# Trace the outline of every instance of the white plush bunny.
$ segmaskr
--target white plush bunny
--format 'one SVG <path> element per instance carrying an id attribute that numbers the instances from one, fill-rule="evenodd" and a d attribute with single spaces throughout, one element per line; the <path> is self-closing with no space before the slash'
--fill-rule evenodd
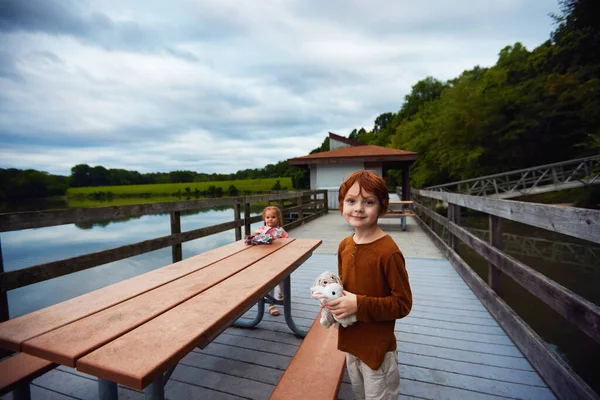
<path id="1" fill-rule="evenodd" d="M 328 284 L 333 283 L 337 283 L 341 284 L 341 280 L 337 275 L 327 271 L 319 275 L 316 279 L 311 289 L 311 297 L 316 298 L 312 294 L 317 290 L 321 290 Z M 320 323 L 326 328 L 328 328 L 332 325 L 336 323 L 336 321 L 332 313 L 326 308 L 322 308 L 321 312 L 321 316 Z M 319 299 L 321 305 L 325 305 L 326 299 Z"/>
<path id="2" fill-rule="evenodd" d="M 327 302 L 338 298 L 344 295 L 342 292 L 343 288 L 341 284 L 337 283 L 331 283 L 320 289 L 313 291 L 312 296 L 314 298 L 319 299 L 319 301 Z M 340 323 L 343 327 L 347 327 L 357 321 L 356 314 L 351 315 L 343 318 L 338 318 L 331 314 L 335 320 L 335 321 Z M 325 326 L 323 323 L 323 315 L 320 322 Z M 325 310 L 326 308 L 322 309 Z"/>

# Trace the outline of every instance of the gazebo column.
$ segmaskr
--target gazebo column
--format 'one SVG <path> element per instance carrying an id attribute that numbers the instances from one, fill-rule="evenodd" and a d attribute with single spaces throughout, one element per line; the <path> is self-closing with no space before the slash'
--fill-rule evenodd
<path id="1" fill-rule="evenodd" d="M 409 165 L 404 165 L 402 168 L 402 200 L 410 200 L 410 194 L 409 173 Z"/>

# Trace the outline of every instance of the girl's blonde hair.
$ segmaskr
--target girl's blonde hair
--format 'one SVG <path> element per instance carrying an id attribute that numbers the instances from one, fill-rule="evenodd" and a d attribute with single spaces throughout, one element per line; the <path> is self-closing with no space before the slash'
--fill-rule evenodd
<path id="1" fill-rule="evenodd" d="M 283 223 L 283 219 L 281 211 L 278 207 L 274 206 L 268 206 L 264 208 L 262 213 L 263 223 L 265 220 L 265 216 L 268 210 L 269 211 L 273 211 L 275 212 L 278 219 L 279 227 L 281 227 Z"/>

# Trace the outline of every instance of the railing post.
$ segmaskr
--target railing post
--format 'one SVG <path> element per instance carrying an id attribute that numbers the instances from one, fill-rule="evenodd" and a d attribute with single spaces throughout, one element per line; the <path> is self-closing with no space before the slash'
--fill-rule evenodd
<path id="1" fill-rule="evenodd" d="M 170 213 L 171 235 L 181 233 L 181 222 L 180 217 L 181 211 L 173 211 Z M 179 243 L 172 246 L 172 257 L 173 263 L 175 263 L 182 260 L 182 245 L 183 244 Z"/>
<path id="2" fill-rule="evenodd" d="M 326 190 L 323 191 L 324 197 L 324 205 L 326 212 L 327 214 L 329 210 L 328 203 L 328 191 Z"/>
<path id="3" fill-rule="evenodd" d="M 244 228 L 245 236 L 247 236 L 251 235 L 251 231 L 250 212 L 250 203 L 248 202 L 244 199 Z"/>
<path id="4" fill-rule="evenodd" d="M 301 193 L 298 197 L 297 204 L 299 208 L 298 209 L 298 219 L 299 221 L 303 221 L 304 217 L 303 216 L 303 194 Z M 302 223 L 303 225 L 303 222 Z"/>
<path id="5" fill-rule="evenodd" d="M 502 249 L 502 219 L 497 216 L 489 215 L 489 233 L 490 231 L 489 243 L 493 246 L 499 249 Z M 488 284 L 493 291 L 501 297 L 502 286 L 501 285 L 502 273 L 496 266 L 489 262 L 488 273 Z"/>
<path id="6" fill-rule="evenodd" d="M 234 221 L 236 222 L 240 222 L 241 220 L 241 213 L 240 200 L 236 199 L 234 202 L 233 206 L 234 210 Z M 237 226 L 235 229 L 235 240 L 238 241 L 242 239 L 242 233 L 241 226 Z"/>
<path id="7" fill-rule="evenodd" d="M 8 321 L 9 317 L 9 314 L 7 296 L 7 292 L 0 286 L 0 322 Z M 0 239 L 0 273 L 4 273 L 3 259 L 2 254 L 1 237 Z"/>
<path id="8" fill-rule="evenodd" d="M 448 220 L 456 224 L 456 225 L 460 225 L 460 205 L 448 203 Z M 459 240 L 455 236 L 455 235 L 448 230 L 449 238 L 449 246 L 457 253 L 459 245 Z"/>

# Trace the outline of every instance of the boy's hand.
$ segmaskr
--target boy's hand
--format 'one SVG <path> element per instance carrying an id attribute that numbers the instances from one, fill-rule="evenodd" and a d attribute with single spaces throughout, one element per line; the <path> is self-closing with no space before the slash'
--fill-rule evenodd
<path id="1" fill-rule="evenodd" d="M 326 303 L 326 306 L 332 313 L 336 318 L 344 318 L 357 312 L 357 296 L 354 294 L 343 290 L 342 292 L 344 296 Z"/>

